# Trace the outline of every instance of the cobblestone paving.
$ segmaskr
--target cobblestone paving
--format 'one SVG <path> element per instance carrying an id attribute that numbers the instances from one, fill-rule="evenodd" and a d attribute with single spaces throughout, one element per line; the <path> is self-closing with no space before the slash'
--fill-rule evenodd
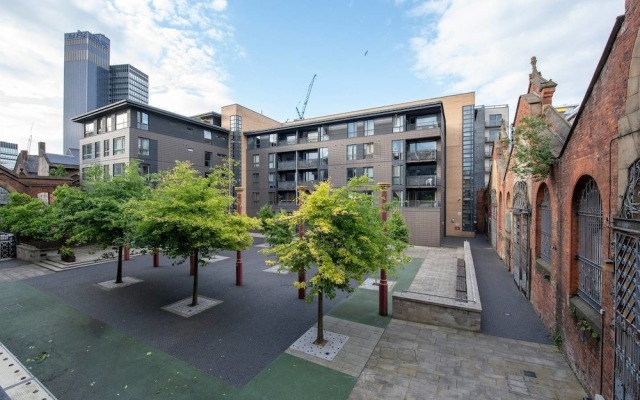
<path id="1" fill-rule="evenodd" d="M 448 328 L 394 320 L 388 326 L 359 378 L 349 398 L 353 400 L 366 399 L 580 399 L 587 396 L 561 354 L 554 346 L 491 336 Z M 536 377 L 528 376 L 533 372 Z"/>

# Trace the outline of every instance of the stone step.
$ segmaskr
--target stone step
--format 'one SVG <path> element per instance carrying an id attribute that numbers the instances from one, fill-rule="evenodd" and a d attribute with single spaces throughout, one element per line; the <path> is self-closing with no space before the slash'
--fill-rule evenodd
<path id="1" fill-rule="evenodd" d="M 64 262 L 56 260 L 48 259 L 44 259 L 34 264 L 38 266 L 55 272 L 73 269 L 109 262 L 114 260 L 108 259 L 103 259 L 83 261 L 73 262 Z"/>

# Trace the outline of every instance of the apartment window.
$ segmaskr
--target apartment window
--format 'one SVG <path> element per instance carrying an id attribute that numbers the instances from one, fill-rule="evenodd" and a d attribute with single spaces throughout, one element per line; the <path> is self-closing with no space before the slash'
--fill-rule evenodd
<path id="1" fill-rule="evenodd" d="M 492 126 L 500 126 L 501 124 L 502 119 L 502 115 L 500 114 L 490 114 L 489 117 L 489 125 Z"/>
<path id="2" fill-rule="evenodd" d="M 405 128 L 405 115 L 395 115 L 393 118 L 393 132 L 395 133 L 400 132 L 404 132 Z"/>
<path id="3" fill-rule="evenodd" d="M 211 144 L 212 142 L 212 135 L 211 131 L 205 130 L 204 131 L 204 143 Z"/>
<path id="4" fill-rule="evenodd" d="M 260 204 L 259 203 L 259 192 L 252 192 L 252 200 L 254 205 Z"/>
<path id="5" fill-rule="evenodd" d="M 319 161 L 320 165 L 328 165 L 328 148 L 320 148 L 319 151 Z"/>
<path id="6" fill-rule="evenodd" d="M 357 145 L 347 145 L 347 160 L 355 160 L 357 156 Z"/>
<path id="7" fill-rule="evenodd" d="M 255 139 L 253 137 L 249 137 L 248 139 L 247 137 L 247 149 L 250 150 L 255 148 Z"/>
<path id="8" fill-rule="evenodd" d="M 328 170 L 326 169 L 320 169 L 318 172 L 318 177 L 319 181 L 327 181 L 329 178 Z"/>
<path id="9" fill-rule="evenodd" d="M 369 136 L 374 135 L 374 120 L 366 120 L 364 123 L 364 136 Z"/>
<path id="10" fill-rule="evenodd" d="M 357 169 L 355 168 L 347 168 L 347 180 L 349 180 L 357 176 Z"/>
<path id="11" fill-rule="evenodd" d="M 499 129 L 490 129 L 489 132 L 488 141 L 492 141 L 490 142 L 496 141 L 499 137 Z"/>
<path id="12" fill-rule="evenodd" d="M 122 175 L 124 172 L 124 163 L 117 163 L 113 164 L 113 174 L 112 174 L 114 177 Z"/>
<path id="13" fill-rule="evenodd" d="M 260 158 L 259 154 L 255 154 L 254 156 L 253 154 L 253 166 L 254 168 L 258 168 L 260 165 Z"/>
<path id="14" fill-rule="evenodd" d="M 140 111 L 137 111 L 137 128 L 143 130 L 148 130 L 148 114 L 145 113 Z"/>
<path id="15" fill-rule="evenodd" d="M 82 145 L 82 158 L 83 160 L 90 159 L 93 157 L 93 144 L 84 144 L 86 145 Z"/>
<path id="16" fill-rule="evenodd" d="M 205 158 L 204 163 L 205 167 L 211 167 L 213 164 L 213 153 L 211 152 L 205 151 Z"/>
<path id="17" fill-rule="evenodd" d="M 348 138 L 352 138 L 357 136 L 356 124 L 355 122 L 351 122 L 347 124 L 347 136 Z"/>
<path id="18" fill-rule="evenodd" d="M 113 141 L 113 155 L 119 155 L 124 154 L 125 139 L 124 135 L 123 137 L 114 138 Z"/>
<path id="19" fill-rule="evenodd" d="M 403 207 L 405 206 L 404 197 L 404 191 L 402 190 L 395 191 L 394 189 L 392 196 L 393 194 L 393 198 L 392 201 L 398 205 L 398 206 Z"/>
<path id="20" fill-rule="evenodd" d="M 329 136 L 326 131 L 325 127 L 320 127 L 319 129 L 318 127 L 318 132 L 320 139 L 320 141 L 325 141 L 329 140 Z"/>
<path id="21" fill-rule="evenodd" d="M 116 114 L 116 130 L 119 129 L 127 128 L 128 126 L 128 112 L 126 111 L 118 114 Z"/>
<path id="22" fill-rule="evenodd" d="M 110 166 L 107 164 L 106 164 L 102 166 L 103 172 L 103 177 L 106 178 L 110 176 Z"/>
<path id="23" fill-rule="evenodd" d="M 100 156 L 100 143 L 99 141 L 94 143 L 94 158 L 99 158 Z"/>
<path id="24" fill-rule="evenodd" d="M 106 157 L 110 155 L 110 141 L 111 140 L 107 139 L 103 141 L 103 156 Z"/>
<path id="25" fill-rule="evenodd" d="M 392 150 L 393 160 L 396 161 L 404 160 L 404 143 L 401 139 L 397 141 L 392 141 Z"/>
<path id="26" fill-rule="evenodd" d="M 269 189 L 275 189 L 276 187 L 276 173 L 274 172 L 270 172 L 268 176 L 269 182 Z"/>
<path id="27" fill-rule="evenodd" d="M 89 167 L 83 167 L 81 171 L 81 174 L 82 180 L 85 180 L 87 176 L 89 169 Z"/>
<path id="28" fill-rule="evenodd" d="M 364 146 L 364 150 L 365 158 L 373 158 L 374 153 L 375 149 L 375 146 L 373 142 L 369 143 L 366 143 L 362 146 Z"/>
<path id="29" fill-rule="evenodd" d="M 374 171 L 373 167 L 364 167 L 363 170 L 363 175 L 368 177 L 370 182 L 372 182 L 374 178 Z"/>
<path id="30" fill-rule="evenodd" d="M 392 184 L 395 185 L 402 185 L 403 183 L 404 177 L 403 179 L 404 171 L 404 166 L 400 165 L 395 165 L 393 166 L 392 167 Z"/>
<path id="31" fill-rule="evenodd" d="M 149 154 L 149 150 L 150 140 L 147 138 L 138 138 L 138 154 L 140 155 L 144 155 L 148 156 Z"/>
<path id="32" fill-rule="evenodd" d="M 252 181 L 254 185 L 258 185 L 259 183 L 259 173 L 253 173 L 252 176 Z"/>
<path id="33" fill-rule="evenodd" d="M 93 136 L 95 133 L 95 122 L 88 122 L 90 123 L 85 123 L 84 127 L 85 127 L 84 133 L 84 137 L 86 137 Z"/>
<path id="34" fill-rule="evenodd" d="M 269 192 L 268 195 L 268 200 L 269 204 L 274 205 L 276 204 L 276 193 L 274 192 Z"/>
<path id="35" fill-rule="evenodd" d="M 115 115 L 111 115 L 107 117 L 106 122 L 106 128 L 107 132 L 110 132 L 115 130 Z"/>
<path id="36" fill-rule="evenodd" d="M 270 169 L 274 169 L 276 168 L 275 161 L 275 153 L 269 153 L 268 156 L 268 168 Z"/>
<path id="37" fill-rule="evenodd" d="M 437 127 L 438 126 L 437 117 L 436 115 L 429 115 L 427 116 L 421 116 L 416 118 L 416 129 L 418 130 Z"/>
<path id="38" fill-rule="evenodd" d="M 150 171 L 150 166 L 147 164 L 140 164 L 139 167 L 139 171 L 140 175 L 144 176 L 149 175 Z"/>

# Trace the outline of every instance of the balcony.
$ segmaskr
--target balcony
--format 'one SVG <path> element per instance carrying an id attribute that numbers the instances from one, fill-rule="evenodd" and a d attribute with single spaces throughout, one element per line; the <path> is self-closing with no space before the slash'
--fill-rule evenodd
<path id="1" fill-rule="evenodd" d="M 278 181 L 278 183 L 277 185 L 279 190 L 296 190 L 296 181 Z"/>
<path id="2" fill-rule="evenodd" d="M 318 159 L 304 159 L 298 161 L 298 168 L 303 169 L 314 169 L 318 167 Z"/>
<path id="3" fill-rule="evenodd" d="M 425 124 L 406 124 L 406 131 L 421 130 L 439 128 L 440 125 L 436 122 L 437 123 Z"/>
<path id="4" fill-rule="evenodd" d="M 278 161 L 277 166 L 277 170 L 295 170 L 296 168 L 296 161 L 294 160 L 289 160 L 285 161 Z"/>
<path id="5" fill-rule="evenodd" d="M 421 150 L 414 152 L 407 152 L 407 162 L 425 162 L 436 161 L 437 150 Z"/>
<path id="6" fill-rule="evenodd" d="M 407 207 L 426 207 L 433 208 L 440 207 L 439 201 L 437 200 L 411 200 L 407 201 Z"/>
<path id="7" fill-rule="evenodd" d="M 436 187 L 436 175 L 421 175 L 419 176 L 407 176 L 407 181 L 406 185 L 416 187 Z"/>

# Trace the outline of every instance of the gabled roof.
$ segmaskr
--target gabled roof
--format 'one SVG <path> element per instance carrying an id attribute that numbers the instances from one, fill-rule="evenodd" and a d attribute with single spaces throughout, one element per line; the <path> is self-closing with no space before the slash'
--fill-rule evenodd
<path id="1" fill-rule="evenodd" d="M 78 167 L 79 163 L 79 155 L 76 149 L 75 156 L 71 155 L 64 155 L 49 153 L 45 153 L 44 156 L 50 166 L 60 165 L 67 166 L 71 166 Z"/>
<path id="2" fill-rule="evenodd" d="M 602 55 L 583 99 L 574 120 L 560 153 L 560 157 L 566 148 L 575 130 L 579 120 L 592 93 L 595 85 L 599 78 L 612 50 L 617 37 L 624 21 L 624 15 L 617 17 L 613 28 Z"/>

